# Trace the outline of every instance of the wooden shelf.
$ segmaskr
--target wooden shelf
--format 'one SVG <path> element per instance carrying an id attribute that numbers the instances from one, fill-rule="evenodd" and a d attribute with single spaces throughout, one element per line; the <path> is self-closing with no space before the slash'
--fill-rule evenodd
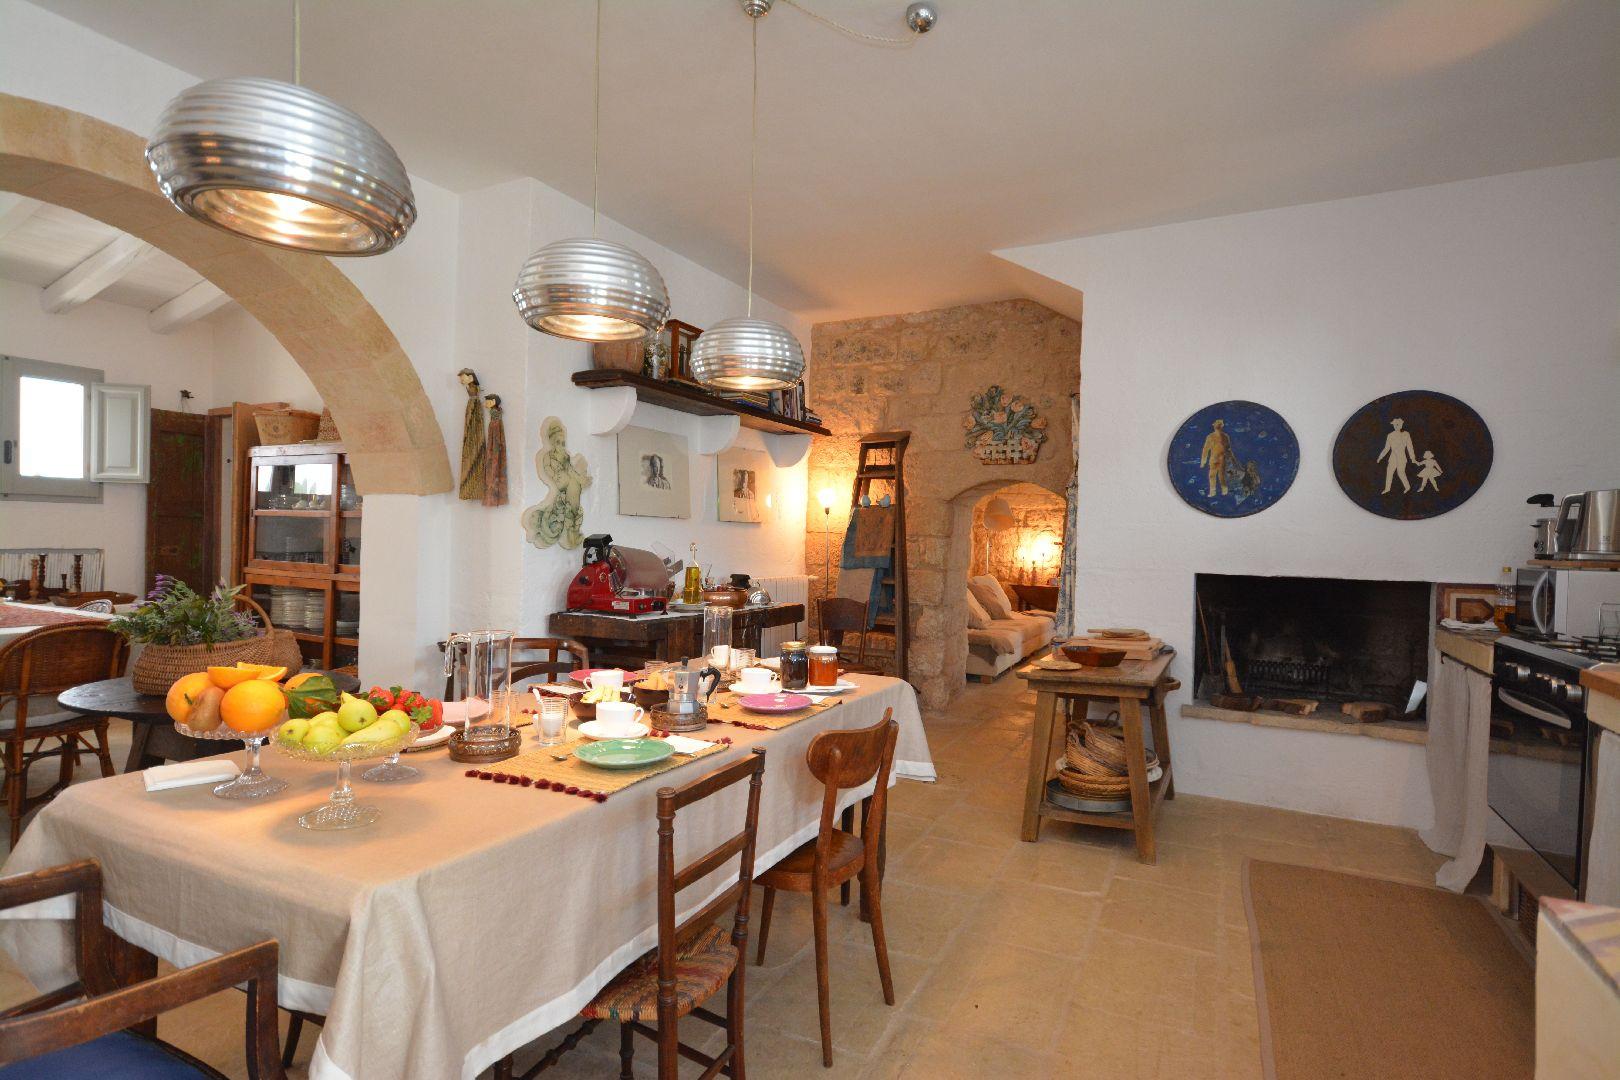
<path id="1" fill-rule="evenodd" d="M 328 518 L 332 515 L 330 510 L 318 509 L 255 508 L 252 512 L 255 516 L 266 517 L 307 518 Z"/>
<path id="2" fill-rule="evenodd" d="M 1537 567 L 1565 570 L 1591 570 L 1620 571 L 1620 560 L 1581 560 L 1537 558 L 1530 560 L 1530 565 Z"/>
<path id="3" fill-rule="evenodd" d="M 828 429 L 807 421 L 791 419 L 747 403 L 730 400 L 684 384 L 651 378 L 637 373 L 612 369 L 587 369 L 574 372 L 571 378 L 575 385 L 588 389 L 623 387 L 633 390 L 638 400 L 692 414 L 706 416 L 737 415 L 743 426 L 766 432 L 788 434 L 831 435 Z"/>

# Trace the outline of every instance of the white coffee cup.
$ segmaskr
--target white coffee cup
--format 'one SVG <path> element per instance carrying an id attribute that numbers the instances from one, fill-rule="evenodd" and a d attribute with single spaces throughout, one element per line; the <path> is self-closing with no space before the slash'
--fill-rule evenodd
<path id="1" fill-rule="evenodd" d="M 599 689 L 611 687 L 622 691 L 626 672 L 621 669 L 597 669 L 585 678 L 586 689 Z"/>
<path id="2" fill-rule="evenodd" d="M 603 702 L 596 705 L 597 728 L 606 736 L 612 738 L 630 738 L 641 734 L 639 725 L 645 714 L 644 710 L 631 702 Z"/>
<path id="3" fill-rule="evenodd" d="M 752 667 L 741 670 L 738 674 L 736 689 L 740 692 L 748 694 L 767 693 L 775 689 L 775 674 L 768 669 L 759 667 Z"/>

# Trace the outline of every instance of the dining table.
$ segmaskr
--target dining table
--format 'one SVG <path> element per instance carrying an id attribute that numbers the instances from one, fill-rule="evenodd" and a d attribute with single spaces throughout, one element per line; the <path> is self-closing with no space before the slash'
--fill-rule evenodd
<path id="1" fill-rule="evenodd" d="M 102 864 L 105 924 L 124 942 L 180 967 L 271 937 L 280 943 L 279 1006 L 326 1017 L 308 1074 L 316 1080 L 474 1077 L 489 1065 L 571 1019 L 617 973 L 657 944 L 657 790 L 690 782 L 760 746 L 766 751 L 755 870 L 768 868 L 817 833 L 823 789 L 805 765 L 806 750 L 817 733 L 871 726 L 890 709 L 899 729 L 892 782 L 935 779 L 915 692 L 908 682 L 851 673 L 852 687 L 770 727 L 735 701 L 713 705 L 701 738 L 720 745 L 665 772 L 596 798 L 495 776 L 506 764 L 468 767 L 439 750 L 411 754 L 420 776 L 392 784 L 354 780 L 358 800 L 381 811 L 374 825 L 341 831 L 307 831 L 297 821 L 332 789 L 336 768 L 267 752 L 263 767 L 289 786 L 264 800 L 221 801 L 204 786 L 148 792 L 137 773 L 73 785 L 40 811 L 0 871 L 10 876 L 89 857 Z M 0 943 L 38 987 L 55 987 L 72 981 L 72 899 L 61 898 L 14 909 L 0 918 Z M 714 846 L 737 831 L 747 794 L 739 787 L 682 809 L 676 825 L 677 862 Z M 682 892 L 684 914 L 697 911 L 736 879 L 733 862 Z M 872 794 L 870 783 L 842 793 L 840 809 Z M 525 752 L 534 749 L 533 726 L 522 728 Z"/>
<path id="2" fill-rule="evenodd" d="M 80 622 L 106 621 L 116 617 L 112 614 L 85 611 L 45 604 L 37 604 L 12 601 L 0 601 L 0 647 L 23 635 L 47 626 L 64 625 Z"/>

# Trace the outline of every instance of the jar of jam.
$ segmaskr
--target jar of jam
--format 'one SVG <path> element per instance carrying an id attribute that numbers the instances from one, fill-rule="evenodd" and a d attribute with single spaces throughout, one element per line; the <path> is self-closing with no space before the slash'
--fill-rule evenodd
<path id="1" fill-rule="evenodd" d="M 783 691 L 803 690 L 808 684 L 808 654 L 806 642 L 788 641 L 781 644 L 780 653 L 780 674 Z"/>
<path id="2" fill-rule="evenodd" d="M 819 687 L 833 687 L 838 681 L 838 654 L 835 646 L 812 646 L 808 651 L 809 685 Z"/>

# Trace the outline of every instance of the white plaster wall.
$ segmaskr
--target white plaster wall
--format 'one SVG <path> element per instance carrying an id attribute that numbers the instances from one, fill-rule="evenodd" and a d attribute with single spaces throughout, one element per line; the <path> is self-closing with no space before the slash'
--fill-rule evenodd
<path id="1" fill-rule="evenodd" d="M 1191 684 L 1195 572 L 1486 582 L 1531 554 L 1527 495 L 1615 486 L 1620 480 L 1620 307 L 1620 159 L 1007 250 L 1001 257 L 1084 292 L 1085 314 L 1079 486 L 1077 625 L 1146 625 L 1178 648 L 1175 674 Z M 1422 826 L 1430 815 L 1420 748 L 1203 721 L 1172 721 L 1179 789 L 1318 812 Z M 1331 473 L 1331 446 L 1341 424 L 1358 406 L 1382 394 L 1414 387 L 1448 392 L 1473 405 L 1493 431 L 1496 461 L 1486 485 L 1458 511 L 1425 522 L 1397 522 L 1367 514 L 1344 497 Z M 1225 398 L 1249 398 L 1272 406 L 1290 422 L 1302 445 L 1297 483 L 1279 504 L 1249 519 L 1217 520 L 1191 509 L 1170 490 L 1163 464 L 1169 437 L 1185 415 Z"/>
<path id="2" fill-rule="evenodd" d="M 258 320 L 238 306 L 232 306 L 209 319 L 213 327 L 216 353 L 213 406 L 225 406 L 237 401 L 250 402 L 285 401 L 294 408 L 319 412 L 323 404 L 311 381 L 295 361 Z"/>
<path id="3" fill-rule="evenodd" d="M 46 314 L 41 306 L 41 288 L 0 279 L 0 354 L 102 370 L 106 382 L 150 385 L 152 407 L 179 411 L 181 388 L 195 394 L 188 411 L 204 412 L 212 398 L 214 347 L 212 327 L 206 322 L 191 324 L 171 334 L 159 335 L 148 330 L 145 311 L 96 299 L 61 315 Z M 0 547 L 103 547 L 105 586 L 137 593 L 144 591 L 147 486 L 142 484 L 103 484 L 100 503 L 74 503 L 0 499 Z"/>

